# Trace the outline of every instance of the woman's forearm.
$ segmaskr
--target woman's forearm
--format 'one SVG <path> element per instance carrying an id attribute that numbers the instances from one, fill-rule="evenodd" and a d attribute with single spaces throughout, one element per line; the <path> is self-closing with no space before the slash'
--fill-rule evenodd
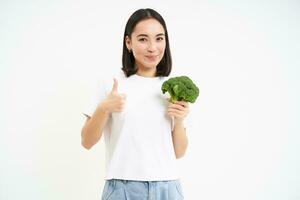
<path id="1" fill-rule="evenodd" d="M 188 139 L 186 135 L 186 130 L 184 127 L 183 123 L 175 123 L 174 128 L 172 134 L 173 144 L 175 152 L 176 157 L 177 159 L 183 157 L 187 148 L 188 144 Z"/>
<path id="2" fill-rule="evenodd" d="M 105 104 L 100 104 L 95 111 L 91 117 L 86 123 L 82 129 L 81 134 L 81 140 L 82 146 L 83 146 L 87 149 L 89 149 L 98 142 L 102 135 L 103 130 L 107 122 L 109 117 L 109 113 L 107 112 L 105 108 Z"/>

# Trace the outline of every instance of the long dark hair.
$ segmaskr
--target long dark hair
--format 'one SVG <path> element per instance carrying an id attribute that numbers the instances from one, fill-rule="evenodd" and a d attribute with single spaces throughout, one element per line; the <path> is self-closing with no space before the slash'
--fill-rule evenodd
<path id="1" fill-rule="evenodd" d="M 156 76 L 169 76 L 170 73 L 172 69 L 172 61 L 169 43 L 167 28 L 164 20 L 160 14 L 154 10 L 149 8 L 145 8 L 147 9 L 140 9 L 135 11 L 130 17 L 127 22 L 125 29 L 123 40 L 123 46 L 122 65 L 122 69 L 126 76 L 127 77 L 131 76 L 137 72 L 137 70 L 135 67 L 135 59 L 133 54 L 127 50 L 125 39 L 127 35 L 131 40 L 131 35 L 137 23 L 143 20 L 152 18 L 157 20 L 163 27 L 165 32 L 165 36 L 166 44 L 164 55 L 160 62 L 156 67 Z"/>

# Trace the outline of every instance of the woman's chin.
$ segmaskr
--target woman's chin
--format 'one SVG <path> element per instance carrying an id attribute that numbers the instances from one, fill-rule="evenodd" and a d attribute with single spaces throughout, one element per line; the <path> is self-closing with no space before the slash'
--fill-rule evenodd
<path id="1" fill-rule="evenodd" d="M 147 69 L 151 69 L 156 68 L 157 64 L 155 63 L 144 63 L 144 67 Z"/>
<path id="2" fill-rule="evenodd" d="M 160 63 L 156 62 L 147 62 L 146 65 L 147 66 L 150 68 L 154 68 Z"/>

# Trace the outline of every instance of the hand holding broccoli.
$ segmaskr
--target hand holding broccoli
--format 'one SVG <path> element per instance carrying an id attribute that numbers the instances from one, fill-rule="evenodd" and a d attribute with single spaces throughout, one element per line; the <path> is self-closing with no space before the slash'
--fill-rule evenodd
<path id="1" fill-rule="evenodd" d="M 170 117 L 174 117 L 174 122 L 175 124 L 179 124 L 183 122 L 184 118 L 185 119 L 189 112 L 189 103 L 184 101 L 177 101 L 173 103 L 171 102 L 170 102 L 167 109 L 167 115 Z"/>

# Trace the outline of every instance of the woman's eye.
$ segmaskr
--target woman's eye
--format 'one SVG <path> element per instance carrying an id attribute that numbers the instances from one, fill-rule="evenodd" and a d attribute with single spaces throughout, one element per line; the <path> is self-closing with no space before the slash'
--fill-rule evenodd
<path id="1" fill-rule="evenodd" d="M 143 42 L 147 40 L 146 38 L 141 38 L 137 41 L 139 41 Z M 160 41 L 165 39 L 162 37 L 158 37 L 157 40 Z"/>

